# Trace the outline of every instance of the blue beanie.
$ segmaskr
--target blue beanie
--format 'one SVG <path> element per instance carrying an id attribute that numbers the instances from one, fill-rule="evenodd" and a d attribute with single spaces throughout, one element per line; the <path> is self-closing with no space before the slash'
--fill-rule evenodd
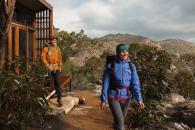
<path id="1" fill-rule="evenodd" d="M 128 51 L 128 45 L 124 44 L 119 44 L 116 48 L 116 52 L 119 53 L 122 51 L 126 51 L 124 50 Z"/>

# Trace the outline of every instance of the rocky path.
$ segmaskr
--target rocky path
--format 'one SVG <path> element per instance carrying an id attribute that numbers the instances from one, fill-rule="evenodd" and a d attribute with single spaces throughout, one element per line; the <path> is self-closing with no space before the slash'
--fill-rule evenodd
<path id="1" fill-rule="evenodd" d="M 75 92 L 75 95 L 79 97 L 85 97 L 86 101 L 85 105 L 82 105 L 78 107 L 76 107 L 66 116 L 65 121 L 75 127 L 79 130 L 111 130 L 112 126 L 112 117 L 110 112 L 108 108 L 104 109 L 106 110 L 101 110 L 99 106 L 100 106 L 100 102 L 99 97 L 94 94 L 93 92 L 85 90 L 86 91 L 79 91 Z"/>
<path id="2" fill-rule="evenodd" d="M 110 111 L 108 107 L 102 111 L 99 106 L 100 102 L 98 94 L 100 93 L 98 87 L 94 90 L 96 91 L 86 90 L 79 90 L 74 92 L 74 96 L 79 97 L 84 97 L 86 100 L 85 104 L 76 106 L 69 114 L 65 115 L 61 112 L 59 110 L 59 114 L 49 115 L 51 116 L 45 126 L 44 125 L 44 130 L 108 130 L 112 130 L 112 116 Z M 147 126 L 143 128 L 136 128 L 136 130 L 144 130 L 142 129 L 151 130 L 195 130 L 195 101 L 193 100 L 187 100 L 185 99 L 181 96 L 177 94 L 171 94 L 170 96 L 166 97 L 165 98 L 162 102 L 162 106 L 159 106 L 159 110 L 165 114 L 168 121 L 157 124 L 154 124 Z M 43 130 L 43 129 L 29 129 L 32 130 Z"/>
<path id="3" fill-rule="evenodd" d="M 100 103 L 99 96 L 98 96 L 93 92 L 89 90 L 83 90 L 81 91 L 75 91 L 74 96 L 79 97 L 85 97 L 86 101 L 84 105 L 80 105 L 75 107 L 70 113 L 64 116 L 59 114 L 61 116 L 55 116 L 50 118 L 50 119 L 47 123 L 44 130 L 112 130 L 112 118 L 111 111 L 110 113 L 108 106 L 106 109 L 102 110 L 100 108 Z"/>

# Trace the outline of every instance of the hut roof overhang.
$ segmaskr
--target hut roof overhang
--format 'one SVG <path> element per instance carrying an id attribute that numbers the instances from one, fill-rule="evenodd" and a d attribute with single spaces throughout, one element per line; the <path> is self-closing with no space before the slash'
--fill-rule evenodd
<path id="1" fill-rule="evenodd" d="M 20 5 L 21 4 L 26 7 L 35 12 L 37 12 L 47 9 L 52 10 L 53 8 L 47 1 L 43 0 L 16 0 L 16 3 L 17 1 Z"/>

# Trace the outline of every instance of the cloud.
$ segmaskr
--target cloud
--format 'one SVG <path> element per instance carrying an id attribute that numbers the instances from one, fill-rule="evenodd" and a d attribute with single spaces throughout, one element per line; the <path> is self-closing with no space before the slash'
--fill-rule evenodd
<path id="1" fill-rule="evenodd" d="M 194 38 L 195 34 L 195 7 L 194 9 L 195 1 L 193 0 L 144 0 L 84 0 L 48 0 L 54 7 L 54 24 L 62 30 L 73 31 L 79 31 L 81 28 L 84 29 L 89 36 L 96 37 L 102 36 L 111 33 L 125 33 L 141 35 L 146 36 L 150 38 L 155 40 L 159 40 L 167 38 L 174 38 L 188 40 L 192 40 L 195 42 Z"/>

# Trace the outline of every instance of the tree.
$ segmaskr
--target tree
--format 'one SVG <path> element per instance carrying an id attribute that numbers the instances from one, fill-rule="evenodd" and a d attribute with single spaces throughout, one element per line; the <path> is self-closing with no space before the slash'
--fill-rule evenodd
<path id="1" fill-rule="evenodd" d="M 5 52 L 8 36 L 8 32 L 10 28 L 11 22 L 12 17 L 14 12 L 15 6 L 15 4 L 16 0 L 1 0 L 0 3 L 0 20 L 1 18 L 0 25 L 0 70 L 2 70 L 5 62 Z"/>

